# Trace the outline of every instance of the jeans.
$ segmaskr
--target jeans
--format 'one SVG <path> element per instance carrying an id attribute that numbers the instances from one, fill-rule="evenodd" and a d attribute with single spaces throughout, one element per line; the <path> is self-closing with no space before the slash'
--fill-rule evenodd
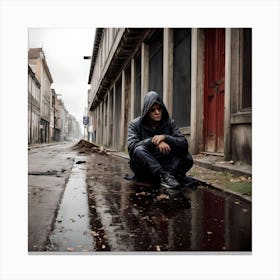
<path id="1" fill-rule="evenodd" d="M 150 151 L 146 146 L 138 146 L 134 150 L 130 160 L 130 166 L 133 171 L 138 179 L 144 181 L 159 182 L 160 178 L 160 172 L 166 171 L 170 173 L 176 177 L 184 176 L 189 169 L 193 166 L 193 160 L 191 154 L 189 153 L 186 155 L 181 155 L 178 153 L 171 151 L 169 154 L 165 155 L 161 153 L 158 147 Z"/>

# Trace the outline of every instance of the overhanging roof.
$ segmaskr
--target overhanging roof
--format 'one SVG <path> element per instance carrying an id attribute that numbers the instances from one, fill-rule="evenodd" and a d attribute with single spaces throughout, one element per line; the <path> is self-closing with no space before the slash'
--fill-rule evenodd
<path id="1" fill-rule="evenodd" d="M 135 52 L 137 48 L 147 33 L 147 29 L 143 28 L 126 28 L 118 46 L 113 56 L 109 66 L 104 76 L 101 81 L 91 105 L 90 106 L 90 110 L 95 109 L 101 101 L 108 90 L 109 86 L 113 83 L 124 66 L 126 62 Z M 100 46 L 100 36 L 99 41 L 97 39 L 98 35 L 96 35 L 96 40 L 94 41 L 98 44 L 94 46 L 94 52 L 96 52 L 96 55 Z M 91 73 L 89 81 L 90 84 L 94 67 L 94 64 L 92 63 Z M 96 61 L 96 56 L 94 60 Z"/>

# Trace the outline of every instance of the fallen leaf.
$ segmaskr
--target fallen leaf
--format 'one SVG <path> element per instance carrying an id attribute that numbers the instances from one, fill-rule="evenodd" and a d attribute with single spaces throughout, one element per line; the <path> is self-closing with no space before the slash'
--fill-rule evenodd
<path id="1" fill-rule="evenodd" d="M 146 192 L 142 191 L 144 192 L 136 193 L 136 196 L 142 195 L 146 195 Z"/>
<path id="2" fill-rule="evenodd" d="M 91 234 L 95 237 L 100 235 L 95 231 L 91 231 Z"/>
<path id="3" fill-rule="evenodd" d="M 169 199 L 169 196 L 165 194 L 162 194 L 158 196 L 157 199 Z"/>

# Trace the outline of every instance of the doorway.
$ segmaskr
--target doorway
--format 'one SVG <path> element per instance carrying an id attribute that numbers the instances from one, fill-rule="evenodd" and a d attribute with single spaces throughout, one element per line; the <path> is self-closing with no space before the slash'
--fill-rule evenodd
<path id="1" fill-rule="evenodd" d="M 204 82 L 204 142 L 205 152 L 218 153 L 224 154 L 224 95 L 225 61 L 225 29 L 205 29 L 205 58 L 204 71 L 205 75 Z"/>

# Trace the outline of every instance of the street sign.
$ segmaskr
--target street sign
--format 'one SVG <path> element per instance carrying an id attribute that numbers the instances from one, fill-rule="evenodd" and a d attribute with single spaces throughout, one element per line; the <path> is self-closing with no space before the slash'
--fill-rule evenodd
<path id="1" fill-rule="evenodd" d="M 83 119 L 83 123 L 84 125 L 88 125 L 89 121 L 89 117 L 88 116 L 84 116 Z"/>

